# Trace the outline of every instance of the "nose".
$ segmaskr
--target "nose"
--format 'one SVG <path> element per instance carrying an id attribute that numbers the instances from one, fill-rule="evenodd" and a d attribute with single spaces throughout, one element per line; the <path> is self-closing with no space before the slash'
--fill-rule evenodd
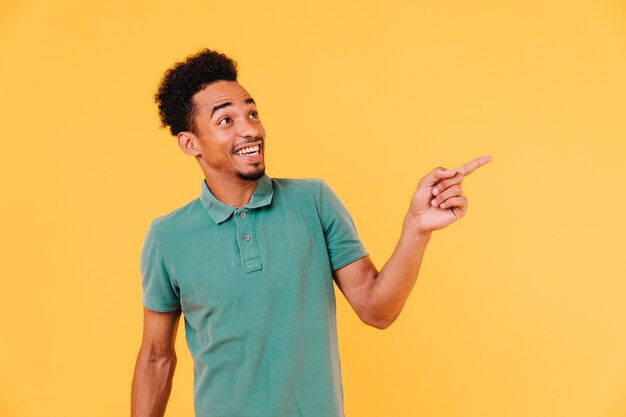
<path id="1" fill-rule="evenodd" d="M 245 118 L 243 122 L 239 124 L 239 130 L 238 132 L 239 136 L 247 138 L 257 138 L 262 136 L 263 128 L 260 121 Z"/>

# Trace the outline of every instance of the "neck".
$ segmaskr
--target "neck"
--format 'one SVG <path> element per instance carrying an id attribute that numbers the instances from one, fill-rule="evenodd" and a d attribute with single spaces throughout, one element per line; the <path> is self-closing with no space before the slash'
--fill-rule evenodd
<path id="1" fill-rule="evenodd" d="M 208 187 L 212 194 L 221 202 L 230 206 L 239 208 L 247 205 L 256 187 L 258 181 L 250 181 L 242 179 L 228 179 L 220 178 L 212 175 L 210 176 L 205 176 L 205 180 Z"/>

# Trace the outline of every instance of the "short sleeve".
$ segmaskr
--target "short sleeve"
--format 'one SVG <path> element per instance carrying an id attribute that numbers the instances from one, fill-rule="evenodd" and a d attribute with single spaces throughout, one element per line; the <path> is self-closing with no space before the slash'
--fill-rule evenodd
<path id="1" fill-rule="evenodd" d="M 321 196 L 320 200 L 322 222 L 332 269 L 334 271 L 355 261 L 358 259 L 368 255 L 368 254 L 358 236 L 356 228 L 352 219 L 347 210 L 336 195 L 325 182 L 321 181 Z"/>
<path id="2" fill-rule="evenodd" d="M 140 267 L 142 279 L 142 290 L 143 288 L 142 302 L 145 307 L 151 310 L 162 312 L 174 311 L 180 308 L 179 291 L 177 287 L 172 283 L 171 275 L 167 266 L 167 262 L 159 244 L 152 225 L 146 234 L 141 255 Z"/>

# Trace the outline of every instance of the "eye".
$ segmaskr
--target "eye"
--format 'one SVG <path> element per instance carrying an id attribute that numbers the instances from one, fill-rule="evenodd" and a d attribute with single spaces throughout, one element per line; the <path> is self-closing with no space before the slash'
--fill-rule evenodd
<path id="1" fill-rule="evenodd" d="M 252 110 L 249 114 L 249 118 L 254 119 L 258 119 L 259 117 L 258 112 L 256 110 Z"/>
<path id="2" fill-rule="evenodd" d="M 220 125 L 224 125 L 232 123 L 232 119 L 229 117 L 225 117 L 219 121 L 218 124 Z"/>

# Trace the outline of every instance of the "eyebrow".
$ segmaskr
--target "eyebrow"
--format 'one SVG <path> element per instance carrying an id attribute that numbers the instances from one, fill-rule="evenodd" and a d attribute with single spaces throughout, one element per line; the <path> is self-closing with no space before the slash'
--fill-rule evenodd
<path id="1" fill-rule="evenodd" d="M 218 105 L 214 106 L 211 113 L 211 117 L 213 117 L 214 113 L 219 110 L 227 107 L 233 105 L 233 103 L 231 102 L 226 102 Z M 247 98 L 244 102 L 247 104 L 256 104 L 253 98 Z"/>

